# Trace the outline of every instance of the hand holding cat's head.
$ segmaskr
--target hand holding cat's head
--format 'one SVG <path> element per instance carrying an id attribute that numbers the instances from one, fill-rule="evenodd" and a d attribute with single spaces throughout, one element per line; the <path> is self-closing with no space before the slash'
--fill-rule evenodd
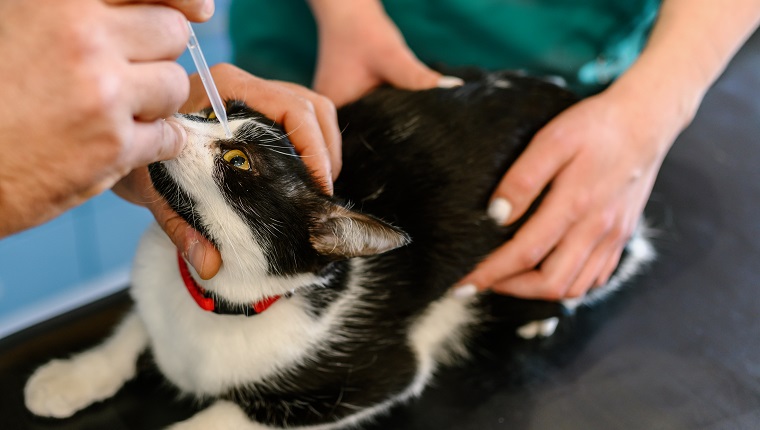
<path id="1" fill-rule="evenodd" d="M 331 261 L 380 253 L 407 244 L 408 238 L 403 232 L 376 218 L 348 209 L 326 194 L 323 187 L 315 181 L 279 125 L 239 102 L 229 102 L 227 106 L 233 138 L 227 139 L 211 111 L 190 115 L 178 115 L 173 119 L 183 126 L 188 134 L 188 142 L 178 158 L 150 165 L 151 176 L 156 188 L 177 213 L 218 247 L 222 254 L 225 268 L 246 275 L 290 275 L 318 271 Z"/>

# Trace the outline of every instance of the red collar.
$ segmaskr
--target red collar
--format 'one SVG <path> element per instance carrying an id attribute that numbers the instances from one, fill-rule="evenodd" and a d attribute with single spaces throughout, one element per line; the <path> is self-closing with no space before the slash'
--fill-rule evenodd
<path id="1" fill-rule="evenodd" d="M 178 252 L 178 260 L 179 268 L 182 278 L 187 289 L 191 296 L 201 309 L 219 314 L 226 314 L 252 316 L 263 312 L 279 299 L 282 296 L 275 296 L 266 298 L 247 306 L 234 305 L 224 301 L 216 302 L 213 296 L 203 289 L 193 278 L 183 257 Z"/>

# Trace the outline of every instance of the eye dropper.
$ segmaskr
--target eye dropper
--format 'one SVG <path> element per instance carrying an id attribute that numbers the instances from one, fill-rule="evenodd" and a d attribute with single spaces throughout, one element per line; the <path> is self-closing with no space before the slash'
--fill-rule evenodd
<path id="1" fill-rule="evenodd" d="M 227 138 L 232 138 L 232 134 L 229 126 L 225 108 L 212 77 L 207 63 L 202 52 L 192 26 L 189 21 L 187 23 L 189 31 L 189 38 L 187 46 L 198 73 L 211 103 L 213 111 L 223 128 Z"/>

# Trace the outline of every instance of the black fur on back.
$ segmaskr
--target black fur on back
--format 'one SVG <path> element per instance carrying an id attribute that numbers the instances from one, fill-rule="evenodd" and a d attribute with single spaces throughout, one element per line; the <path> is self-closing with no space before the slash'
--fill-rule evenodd
<path id="1" fill-rule="evenodd" d="M 523 221 L 508 227 L 499 227 L 485 214 L 489 198 L 501 178 L 536 133 L 545 123 L 578 100 L 572 93 L 543 81 L 507 74 L 482 75 L 460 87 L 413 92 L 383 87 L 337 112 L 343 134 L 343 169 L 335 185 L 335 195 L 353 204 L 353 209 L 378 217 L 405 231 L 412 239 L 409 245 L 364 260 L 362 276 L 367 292 L 339 335 L 330 341 L 306 363 L 261 382 L 230 391 L 225 397 L 235 401 L 255 420 L 268 425 L 295 426 L 333 422 L 384 401 L 408 387 L 415 375 L 417 365 L 406 338 L 411 323 L 473 268 L 487 254 L 510 238 Z M 475 313 L 499 314 L 515 325 L 560 314 L 560 305 L 484 295 Z M 343 287 L 357 274 L 345 273 L 347 265 L 339 262 L 335 288 Z M 325 305 L 320 289 L 308 292 L 316 307 Z"/>
<path id="2" fill-rule="evenodd" d="M 343 169 L 335 186 L 336 194 L 354 203 L 356 209 L 375 215 L 398 226 L 412 237 L 412 244 L 393 253 L 416 269 L 399 276 L 413 277 L 415 285 L 425 284 L 437 286 L 428 293 L 436 297 L 469 272 L 477 262 L 514 234 L 524 220 L 507 227 L 499 227 L 488 218 L 486 210 L 490 196 L 508 168 L 525 148 L 534 134 L 556 115 L 578 100 L 572 93 L 543 81 L 503 73 L 490 75 L 455 89 L 437 89 L 415 92 L 384 88 L 339 111 L 339 119 L 344 132 Z"/>

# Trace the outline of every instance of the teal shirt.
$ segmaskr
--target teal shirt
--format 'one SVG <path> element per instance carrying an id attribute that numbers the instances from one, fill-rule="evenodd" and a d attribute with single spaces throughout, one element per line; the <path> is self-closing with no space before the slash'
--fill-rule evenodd
<path id="1" fill-rule="evenodd" d="M 518 69 L 532 74 L 562 76 L 575 91 L 587 94 L 599 91 L 630 66 L 642 49 L 659 9 L 660 0 L 384 0 L 383 4 L 388 14 L 400 29 L 412 51 L 424 62 L 431 65 L 462 66 L 475 66 L 491 70 Z M 259 76 L 297 82 L 304 85 L 310 85 L 316 60 L 317 37 L 314 19 L 305 0 L 234 0 L 230 12 L 230 29 L 233 48 L 233 61 L 241 67 Z"/>

